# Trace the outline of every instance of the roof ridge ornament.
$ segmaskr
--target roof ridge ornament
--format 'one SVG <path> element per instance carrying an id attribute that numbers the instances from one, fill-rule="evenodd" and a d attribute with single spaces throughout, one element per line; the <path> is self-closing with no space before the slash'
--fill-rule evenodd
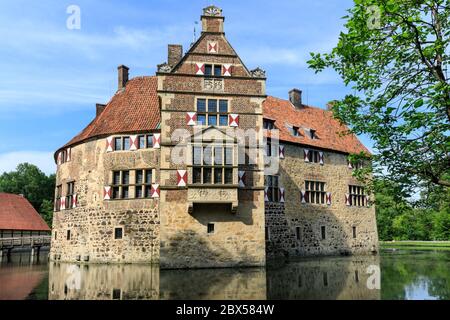
<path id="1" fill-rule="evenodd" d="M 265 78 L 266 76 L 266 71 L 262 69 L 259 67 L 258 67 L 255 69 L 250 71 L 251 76 L 255 78 Z"/>
<path id="2" fill-rule="evenodd" d="M 157 68 L 158 72 L 165 73 L 170 73 L 172 69 L 172 67 L 167 63 L 163 63 L 158 65 L 157 64 Z"/>
<path id="3" fill-rule="evenodd" d="M 212 5 L 203 9 L 203 15 L 206 16 L 213 16 L 218 17 L 222 16 L 222 9 L 216 6 Z"/>

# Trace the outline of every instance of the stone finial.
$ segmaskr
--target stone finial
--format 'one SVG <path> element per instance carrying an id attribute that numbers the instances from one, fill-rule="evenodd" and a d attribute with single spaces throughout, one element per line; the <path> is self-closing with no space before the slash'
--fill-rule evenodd
<path id="1" fill-rule="evenodd" d="M 163 63 L 158 65 L 157 64 L 157 68 L 158 72 L 163 73 L 170 73 L 172 69 L 172 67 L 167 63 Z"/>
<path id="2" fill-rule="evenodd" d="M 212 5 L 203 9 L 203 15 L 206 16 L 211 16 L 218 17 L 222 16 L 222 9 L 217 7 L 213 5 Z"/>
<path id="3" fill-rule="evenodd" d="M 250 71 L 252 77 L 259 78 L 265 78 L 266 76 L 266 71 L 258 67 L 258 68 L 255 69 Z"/>

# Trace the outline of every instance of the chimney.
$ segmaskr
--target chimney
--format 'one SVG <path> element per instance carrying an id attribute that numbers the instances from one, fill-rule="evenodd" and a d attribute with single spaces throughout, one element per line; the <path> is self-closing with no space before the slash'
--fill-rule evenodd
<path id="1" fill-rule="evenodd" d="M 182 45 L 170 45 L 169 43 L 168 48 L 168 64 L 172 67 L 176 65 L 181 59 L 183 54 L 183 49 Z"/>
<path id="2" fill-rule="evenodd" d="M 215 6 L 210 6 L 203 9 L 203 15 L 201 16 L 202 28 L 202 32 L 223 33 L 224 31 L 224 22 L 225 18 L 222 15 L 222 9 L 219 8 Z"/>
<path id="3" fill-rule="evenodd" d="M 301 108 L 303 107 L 302 100 L 302 91 L 298 89 L 295 88 L 290 91 L 289 92 L 289 101 L 297 108 Z"/>
<path id="4" fill-rule="evenodd" d="M 98 117 L 104 110 L 106 106 L 105 104 L 96 104 L 96 117 Z"/>
<path id="5" fill-rule="evenodd" d="M 126 85 L 128 81 L 129 77 L 129 68 L 124 65 L 120 65 L 118 68 L 118 90 L 122 90 Z"/>

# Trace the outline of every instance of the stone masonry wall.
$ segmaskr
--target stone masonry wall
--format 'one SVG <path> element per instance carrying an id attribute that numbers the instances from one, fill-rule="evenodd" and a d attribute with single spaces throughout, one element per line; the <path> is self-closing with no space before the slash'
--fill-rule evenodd
<path id="1" fill-rule="evenodd" d="M 242 63 L 223 35 L 205 33 L 201 40 L 193 49 L 193 54 L 188 53 L 173 73 L 158 74 L 158 93 L 161 103 L 161 201 L 160 205 L 161 221 L 161 239 L 160 264 L 162 268 L 190 268 L 252 266 L 261 266 L 265 264 L 263 166 L 262 156 L 258 160 L 258 164 L 252 167 L 253 171 L 248 171 L 248 180 L 245 188 L 238 188 L 238 171 L 244 167 L 238 166 L 237 146 L 234 138 L 230 137 L 240 130 L 253 129 L 259 130 L 259 140 L 262 141 L 262 103 L 265 97 L 265 81 L 251 77 Z M 220 141 L 232 142 L 234 151 L 233 176 L 233 184 L 192 186 L 192 167 L 189 163 L 180 165 L 171 161 L 171 155 L 177 142 L 172 140 L 174 132 L 181 128 L 193 135 L 193 127 L 186 124 L 186 112 L 196 112 L 196 102 L 197 98 L 210 99 L 228 99 L 228 114 L 239 114 L 239 128 L 225 126 L 218 128 L 210 127 L 201 135 L 206 142 L 208 134 L 220 137 L 220 131 L 226 131 Z M 201 75 L 196 75 L 195 63 L 233 64 L 231 76 L 206 77 Z M 186 170 L 188 174 L 186 187 L 178 187 L 176 183 L 177 170 Z M 218 54 L 207 53 L 208 41 L 218 41 Z M 212 89 L 205 85 L 205 81 L 213 79 L 221 84 L 219 88 Z M 207 233 L 209 223 L 214 223 L 214 232 Z M 192 148 L 192 144 L 188 142 L 177 147 Z M 191 154 L 186 150 L 185 155 Z"/>
<path id="2" fill-rule="evenodd" d="M 293 232 L 292 231 L 285 214 L 285 207 L 284 203 L 266 202 L 265 207 L 265 219 L 266 227 L 268 231 L 268 235 L 266 235 L 266 248 L 267 258 L 285 257 L 298 255 L 298 243 Z"/>
<path id="3" fill-rule="evenodd" d="M 106 153 L 106 138 L 88 142 L 72 147 L 72 160 L 58 166 L 56 185 L 62 185 L 62 196 L 67 195 L 67 183 L 73 181 L 78 199 L 77 208 L 54 212 L 51 253 L 51 259 L 70 262 L 80 260 L 84 263 L 87 258 L 93 263 L 109 263 L 114 262 L 129 263 L 136 262 L 159 263 L 159 240 L 160 232 L 159 199 L 103 200 L 103 194 L 104 187 L 112 184 L 112 171 L 117 170 L 151 169 L 153 173 L 153 184 L 159 180 L 159 150 L 153 149 L 148 149 L 136 151 L 121 151 Z M 123 239 L 114 239 L 114 229 L 118 227 L 123 227 Z M 134 173 L 130 172 L 131 184 L 134 180 Z M 130 196 L 134 196 L 134 189 L 130 187 Z M 70 240 L 66 239 L 68 230 L 70 230 Z"/>
<path id="4" fill-rule="evenodd" d="M 297 254 L 303 256 L 347 254 L 367 254 L 378 250 L 378 240 L 374 206 L 359 207 L 347 206 L 345 202 L 345 196 L 348 192 L 348 185 L 362 185 L 352 175 L 352 170 L 348 168 L 347 155 L 339 153 L 324 151 L 324 166 L 317 163 L 305 163 L 303 155 L 303 147 L 297 145 L 285 144 L 285 159 L 280 159 L 280 186 L 285 188 L 285 216 L 288 228 L 281 228 L 287 243 L 279 248 L 270 245 L 267 249 L 284 250 L 292 245 L 293 235 L 297 245 Z M 300 191 L 305 189 L 305 180 L 326 182 L 326 192 L 331 192 L 332 200 L 331 205 L 307 204 L 301 204 Z M 271 234 L 278 237 L 279 225 L 283 223 L 281 217 L 274 226 L 275 220 L 273 219 L 274 211 L 272 207 L 266 205 L 266 211 L 269 215 L 266 219 L 267 226 L 272 230 Z M 323 225 L 326 229 L 326 238 L 322 240 L 321 231 Z M 300 227 L 300 239 L 296 239 L 296 227 Z M 279 255 L 279 252 L 269 252 L 269 256 Z M 353 227 L 356 227 L 356 238 L 353 238 Z M 279 217 L 284 216 L 280 212 Z M 310 150 L 314 149 L 306 147 Z"/>

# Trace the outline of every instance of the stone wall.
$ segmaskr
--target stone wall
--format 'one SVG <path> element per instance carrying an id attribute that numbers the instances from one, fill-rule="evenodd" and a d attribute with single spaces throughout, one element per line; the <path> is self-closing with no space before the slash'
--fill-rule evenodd
<path id="1" fill-rule="evenodd" d="M 54 212 L 52 238 L 52 244 L 50 256 L 52 260 L 69 261 L 88 260 L 93 263 L 109 263 L 114 262 L 129 263 L 134 262 L 159 263 L 159 240 L 160 232 L 159 199 L 104 200 L 104 186 L 112 185 L 112 170 L 152 169 L 153 175 L 153 184 L 159 180 L 159 150 L 149 149 L 134 151 L 121 151 L 106 153 L 106 138 L 91 141 L 72 147 L 71 160 L 58 166 L 56 185 L 62 185 L 62 196 L 67 195 L 67 182 L 74 182 L 78 201 L 76 208 Z M 114 239 L 114 228 L 123 227 L 123 239 Z M 70 240 L 67 240 L 67 233 L 70 229 Z M 134 191 L 130 188 L 130 196 L 134 196 Z M 130 179 L 134 180 L 134 175 L 130 172 Z"/>
<path id="2" fill-rule="evenodd" d="M 303 155 L 303 147 L 297 145 L 287 144 L 285 148 L 285 159 L 280 159 L 279 173 L 280 177 L 280 186 L 285 188 L 284 216 L 280 210 L 275 210 L 273 206 L 266 204 L 266 212 L 270 215 L 266 219 L 266 223 L 275 239 L 285 238 L 286 244 L 275 246 L 270 241 L 267 249 L 284 251 L 295 246 L 292 242 L 294 237 L 297 246 L 296 253 L 302 256 L 348 254 L 369 254 L 374 250 L 378 250 L 378 240 L 374 206 L 359 207 L 347 206 L 345 202 L 345 196 L 348 192 L 348 185 L 362 185 L 352 175 L 352 169 L 348 169 L 347 155 L 334 152 L 324 151 L 324 164 L 314 163 L 305 163 Z M 305 189 L 305 180 L 326 182 L 326 192 L 331 192 L 332 200 L 331 205 L 323 204 L 301 204 L 300 192 Z M 326 229 L 326 239 L 322 239 L 321 230 L 324 225 Z M 296 239 L 296 227 L 300 227 L 300 239 Z M 269 251 L 267 255 L 272 256 L 280 255 L 280 252 L 273 252 Z M 353 238 L 353 227 L 356 227 L 356 238 Z"/>
<path id="3" fill-rule="evenodd" d="M 53 243 L 51 251 L 51 258 L 55 261 L 55 255 L 62 256 L 56 260 L 72 262 L 80 259 L 84 262 L 85 256 L 89 257 L 89 263 L 159 263 L 159 216 L 158 207 L 150 201 L 146 209 L 135 210 L 131 209 L 125 210 L 113 210 L 78 208 L 58 214 L 58 218 L 54 220 L 54 230 Z M 114 239 L 114 231 L 115 227 L 123 227 L 123 239 Z M 72 233 L 69 241 L 66 237 L 67 229 Z"/>
<path id="4" fill-rule="evenodd" d="M 216 204 L 194 204 L 193 213 L 188 213 L 187 203 L 171 202 L 162 200 L 162 213 L 170 210 L 170 214 L 161 215 L 162 230 L 160 267 L 165 269 L 176 268 L 236 267 L 241 266 L 261 266 L 265 264 L 264 227 L 259 208 L 255 208 L 252 202 L 240 202 L 237 214 L 231 213 L 231 206 Z M 210 234 L 206 233 L 208 223 L 214 223 L 216 229 Z M 168 195 L 178 191 L 168 191 Z"/>
<path id="5" fill-rule="evenodd" d="M 298 254 L 298 243 L 293 232 L 292 231 L 285 214 L 285 203 L 266 202 L 265 207 L 265 221 L 268 232 L 266 236 L 266 251 L 268 259 L 274 258 L 294 256 Z"/>
<path id="6" fill-rule="evenodd" d="M 248 173 L 248 184 L 244 188 L 238 189 L 238 171 L 244 168 L 238 165 L 237 146 L 234 138 L 240 130 L 252 129 L 257 131 L 259 141 L 262 141 L 262 103 L 265 97 L 265 81 L 252 78 L 223 35 L 203 33 L 200 43 L 196 44 L 173 73 L 158 74 L 158 93 L 161 103 L 161 201 L 160 205 L 161 221 L 161 239 L 160 262 L 162 268 L 228 267 L 237 266 L 261 266 L 265 264 L 263 166 L 262 156 L 258 158 L 258 163 Z M 190 153 L 188 149 L 183 153 L 188 156 L 186 165 L 175 164 L 170 157 L 177 141 L 171 141 L 175 130 L 184 129 L 192 135 L 195 129 L 186 124 L 186 112 L 196 112 L 196 98 L 211 99 L 228 99 L 228 114 L 239 114 L 239 128 L 226 126 L 215 128 L 210 127 L 208 131 L 202 133 L 203 143 L 211 143 L 207 138 L 209 133 L 218 136 L 223 131 L 222 137 L 216 141 L 232 143 L 234 148 L 233 183 L 226 186 L 216 185 L 192 186 L 192 166 L 189 162 Z M 195 63 L 233 64 L 232 76 L 207 77 L 196 74 Z M 176 183 L 176 169 L 188 171 L 187 187 L 178 187 Z M 217 54 L 207 53 L 209 41 L 216 41 L 218 46 Z M 206 81 L 219 81 L 221 86 L 213 90 L 206 85 Z M 181 148 L 190 149 L 193 145 L 188 142 L 183 145 L 177 144 L 177 151 Z M 207 233 L 209 223 L 214 224 L 215 229 L 213 233 Z"/>

